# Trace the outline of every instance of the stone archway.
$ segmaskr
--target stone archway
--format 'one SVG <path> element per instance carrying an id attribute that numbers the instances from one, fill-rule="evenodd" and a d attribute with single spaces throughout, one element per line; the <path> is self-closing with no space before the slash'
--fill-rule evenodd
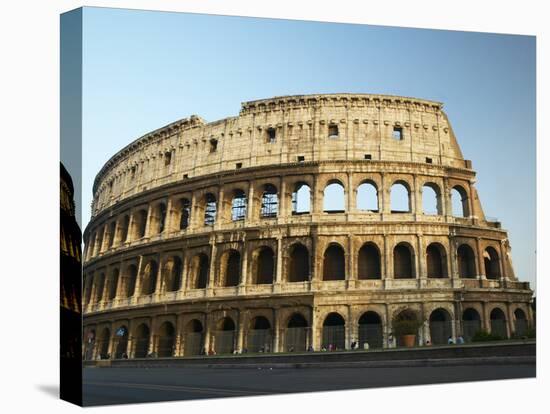
<path id="1" fill-rule="evenodd" d="M 250 321 L 246 343 L 248 352 L 272 352 L 272 334 L 271 325 L 268 319 L 263 316 L 257 316 Z"/>
<path id="2" fill-rule="evenodd" d="M 338 350 L 345 350 L 345 341 L 346 337 L 345 332 L 345 320 L 339 313 L 335 312 L 330 312 L 326 317 L 323 323 L 322 340 L 322 347 L 327 349 Z"/>
<path id="3" fill-rule="evenodd" d="M 470 342 L 476 333 L 482 330 L 481 323 L 481 319 L 479 314 L 476 310 L 472 308 L 467 308 L 469 309 L 464 310 L 462 317 L 463 333 L 463 337 L 466 342 Z"/>
<path id="4" fill-rule="evenodd" d="M 375 312 L 371 311 L 364 312 L 358 321 L 359 329 L 358 328 L 359 335 L 359 347 L 364 348 L 366 342 L 369 348 L 382 348 L 383 344 L 383 330 L 381 317 Z"/>
<path id="5" fill-rule="evenodd" d="M 284 351 L 289 352 L 293 352 L 295 351 L 300 352 L 306 350 L 307 337 L 309 332 L 309 325 L 305 317 L 300 313 L 296 312 L 289 318 L 285 332 L 285 342 Z"/>
<path id="6" fill-rule="evenodd" d="M 236 326 L 233 320 L 229 316 L 224 318 L 220 319 L 216 325 L 216 329 L 214 332 L 214 351 L 218 354 L 230 354 L 234 352 L 235 346 Z"/>
<path id="7" fill-rule="evenodd" d="M 204 348 L 204 332 L 202 323 L 198 319 L 193 319 L 188 322 L 185 328 L 184 345 L 184 356 L 188 356 L 197 355 L 205 353 Z"/>
<path id="8" fill-rule="evenodd" d="M 451 317 L 449 313 L 445 309 L 439 308 L 431 312 L 429 320 L 430 333 L 431 341 L 433 345 L 442 345 L 447 344 L 450 337 L 452 338 L 452 326 Z"/>
<path id="9" fill-rule="evenodd" d="M 157 350 L 158 357 L 172 357 L 174 353 L 175 337 L 175 330 L 174 326 L 171 322 L 165 321 L 159 329 L 158 345 Z"/>

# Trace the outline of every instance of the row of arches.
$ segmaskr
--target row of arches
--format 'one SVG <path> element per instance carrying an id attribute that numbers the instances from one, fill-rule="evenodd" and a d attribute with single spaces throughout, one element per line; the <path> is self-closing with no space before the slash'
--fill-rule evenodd
<path id="1" fill-rule="evenodd" d="M 135 327 L 131 335 L 125 323 L 117 327 L 113 334 L 109 327 L 104 327 L 96 338 L 94 329 L 87 334 L 94 340 L 88 342 L 93 348 L 87 350 L 85 358 L 89 359 L 93 358 L 92 353 L 97 357 L 118 359 L 126 357 L 143 358 L 154 352 L 157 357 L 190 356 L 209 353 L 228 354 L 239 348 L 237 323 L 232 317 L 226 316 L 217 320 L 208 332 L 200 319 L 192 319 L 185 324 L 182 332 L 178 333 L 174 324 L 168 320 L 162 323 L 153 336 L 148 323 L 144 322 Z M 281 330 L 282 345 L 277 344 L 277 337 L 274 326 L 265 316 L 252 317 L 243 329 L 243 338 L 242 347 L 248 352 L 304 352 L 312 345 L 312 330 L 307 318 L 300 312 L 293 312 L 284 323 Z M 348 344 L 355 340 L 360 348 L 364 348 L 366 343 L 370 349 L 390 346 L 385 330 L 391 333 L 392 329 L 385 329 L 382 318 L 376 311 L 365 311 L 358 319 L 354 338 L 347 338 L 350 334 L 346 326 L 346 319 L 338 312 L 330 312 L 323 319 L 320 326 L 320 349 L 344 350 L 349 348 Z M 468 308 L 463 311 L 460 323 L 462 332 L 456 332 L 451 316 L 446 309 L 438 308 L 431 312 L 427 320 L 430 340 L 433 345 L 447 345 L 448 338 L 462 335 L 466 342 L 470 342 L 476 333 L 483 330 L 482 320 L 476 309 Z M 492 334 L 503 339 L 509 337 L 505 313 L 498 307 L 494 307 L 490 313 L 489 328 Z M 526 333 L 528 326 L 527 316 L 522 309 L 518 308 L 514 312 L 514 335 L 521 336 Z M 414 310 L 405 309 L 396 316 L 395 320 L 417 319 L 418 315 Z M 397 346 L 402 346 L 397 337 Z"/>
<path id="2" fill-rule="evenodd" d="M 162 270 L 155 259 L 147 260 L 139 276 L 137 264 L 128 264 L 121 278 L 118 266 L 113 268 L 109 277 L 103 272 L 98 272 L 93 278 L 88 278 L 85 288 L 85 303 L 98 302 L 119 297 L 130 297 L 136 295 L 149 295 L 155 293 L 159 288 L 161 292 L 174 292 L 183 288 L 194 289 L 204 289 L 209 285 L 210 272 L 214 271 L 213 284 L 217 287 L 234 287 L 242 283 L 259 285 L 273 284 L 276 278 L 277 256 L 270 246 L 262 246 L 252 251 L 248 269 L 243 268 L 243 259 L 240 251 L 233 248 L 227 249 L 220 255 L 215 268 L 211 270 L 210 257 L 205 253 L 199 253 L 190 258 L 186 276 L 184 281 L 184 264 L 180 256 L 170 256 L 163 260 Z M 313 270 L 310 250 L 304 244 L 297 242 L 290 246 L 284 265 L 284 282 L 306 282 L 312 280 Z M 356 254 L 356 274 L 358 280 L 376 280 L 382 278 L 382 255 L 377 245 L 371 241 L 363 244 Z M 340 244 L 332 242 L 328 246 L 323 253 L 321 281 L 345 280 L 347 275 L 346 254 L 345 250 Z M 400 242 L 394 246 L 392 254 L 394 279 L 416 279 L 415 250 L 408 242 Z M 429 244 L 424 252 L 426 277 L 431 278 L 448 278 L 448 257 L 445 247 L 440 243 L 435 242 Z M 458 276 L 462 278 L 476 278 L 476 259 L 473 249 L 467 244 L 463 244 L 458 247 L 456 254 Z M 486 278 L 498 280 L 501 276 L 500 258 L 495 248 L 489 246 L 482 252 Z M 138 275 L 140 279 L 140 291 L 135 293 Z M 246 269 L 247 274 L 244 281 L 243 273 Z M 161 273 L 161 279 L 157 280 Z"/>
<path id="3" fill-rule="evenodd" d="M 173 200 L 169 211 L 167 201 L 157 201 L 147 207 L 139 208 L 103 226 L 93 233 L 87 245 L 86 259 L 96 256 L 100 253 L 123 243 L 163 233 L 167 228 L 171 231 L 184 231 L 192 225 L 192 210 L 198 225 L 213 226 L 222 214 L 223 221 L 239 222 L 245 220 L 249 213 L 250 204 L 244 189 L 235 188 L 225 197 L 224 204 L 229 203 L 229 214 L 223 211 L 220 213 L 217 196 L 212 192 L 207 192 L 193 201 L 185 197 Z M 338 180 L 329 180 L 323 192 L 323 212 L 328 213 L 341 213 L 346 211 L 346 198 L 344 185 Z M 413 213 L 410 184 L 403 180 L 396 180 L 390 188 L 389 211 L 393 213 Z M 356 207 L 357 211 L 372 212 L 379 212 L 381 208 L 378 193 L 378 186 L 374 181 L 365 180 L 357 188 Z M 266 183 L 260 189 L 259 203 L 256 213 L 260 218 L 278 217 L 280 210 L 278 189 L 274 184 Z M 313 203 L 312 192 L 308 183 L 300 181 L 294 184 L 291 195 L 291 215 L 310 214 Z M 422 212 L 427 215 L 443 215 L 442 191 L 436 183 L 428 182 L 422 186 Z M 455 184 L 451 191 L 451 212 L 453 216 L 470 217 L 468 194 L 464 187 Z M 171 219 L 168 227 L 167 218 Z"/>

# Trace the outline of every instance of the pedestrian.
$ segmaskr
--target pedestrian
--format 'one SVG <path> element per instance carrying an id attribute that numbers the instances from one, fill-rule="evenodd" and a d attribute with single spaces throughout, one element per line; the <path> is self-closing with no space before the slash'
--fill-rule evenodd
<path id="1" fill-rule="evenodd" d="M 452 336 L 449 336 L 448 339 L 447 343 L 450 345 L 452 344 L 456 344 L 455 343 L 453 339 Z"/>
<path id="2" fill-rule="evenodd" d="M 367 341 L 366 340 L 363 344 L 363 348 L 364 350 L 368 350 L 369 349 L 369 345 Z"/>
<path id="3" fill-rule="evenodd" d="M 457 339 L 457 342 L 456 343 L 460 345 L 464 344 L 465 343 L 464 339 L 460 334 Z"/>

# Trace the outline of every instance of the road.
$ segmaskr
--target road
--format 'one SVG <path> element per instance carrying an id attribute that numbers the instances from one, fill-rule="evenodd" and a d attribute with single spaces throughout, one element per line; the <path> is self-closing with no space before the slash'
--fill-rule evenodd
<path id="1" fill-rule="evenodd" d="M 315 368 L 263 368 L 259 369 L 193 367 L 179 368 L 84 368 L 84 405 L 88 406 L 163 401 L 262 395 L 270 394 L 338 390 L 378 387 L 502 379 L 511 379 L 535 377 L 536 373 L 535 364 L 526 364 L 494 365 L 481 365 L 409 367 Z"/>

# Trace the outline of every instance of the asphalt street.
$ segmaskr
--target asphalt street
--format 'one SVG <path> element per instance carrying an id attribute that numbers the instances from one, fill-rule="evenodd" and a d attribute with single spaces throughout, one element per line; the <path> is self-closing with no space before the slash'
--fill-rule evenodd
<path id="1" fill-rule="evenodd" d="M 254 396 L 281 393 L 291 393 L 424 384 L 523 378 L 536 377 L 536 364 L 489 364 L 483 365 L 408 367 L 304 368 L 219 368 L 197 367 L 175 368 L 84 368 L 84 405 L 88 406 L 166 401 L 243 396 Z"/>

